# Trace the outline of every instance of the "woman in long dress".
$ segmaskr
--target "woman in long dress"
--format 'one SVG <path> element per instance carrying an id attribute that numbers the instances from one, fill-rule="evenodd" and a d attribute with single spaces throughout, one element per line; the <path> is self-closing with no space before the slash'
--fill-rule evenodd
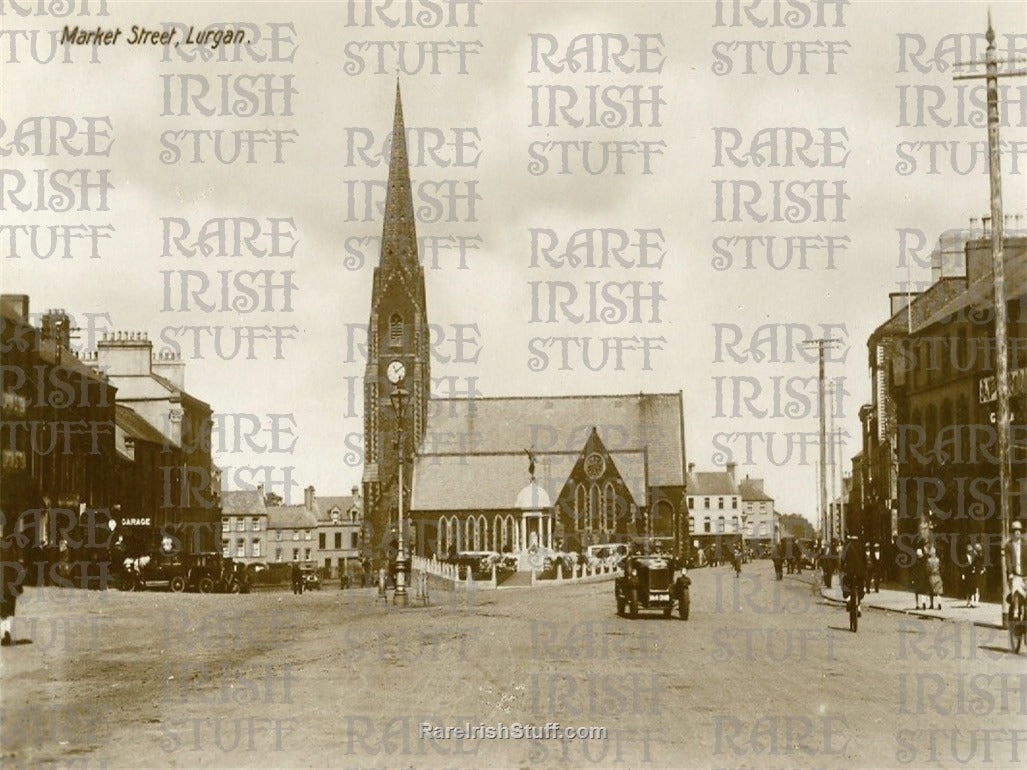
<path id="1" fill-rule="evenodd" d="M 943 586 L 940 571 L 940 561 L 936 553 L 936 549 L 932 546 L 929 550 L 927 559 L 928 589 L 930 604 L 929 609 L 935 609 L 935 597 L 937 596 L 939 600 L 937 609 L 941 610 L 940 599 L 943 592 Z"/>

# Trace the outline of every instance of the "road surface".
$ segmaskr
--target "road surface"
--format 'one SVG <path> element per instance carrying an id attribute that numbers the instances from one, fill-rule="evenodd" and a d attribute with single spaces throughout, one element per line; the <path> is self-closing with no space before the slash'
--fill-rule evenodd
<path id="1" fill-rule="evenodd" d="M 2 649 L 1 767 L 106 767 L 577 768 L 584 767 L 795 768 L 1009 766 L 1027 761 L 1025 658 L 1008 653 L 1005 632 L 868 610 L 853 635 L 843 609 L 823 603 L 808 574 L 775 581 L 769 561 L 746 565 L 739 579 L 729 567 L 693 570 L 691 619 L 618 619 L 611 582 L 433 595 L 433 605 L 402 610 L 379 602 L 371 590 L 256 593 L 242 596 L 28 589 L 19 606 L 19 635 L 34 641 Z M 469 724 L 510 731 L 511 737 L 460 739 L 454 729 Z M 565 727 L 606 728 L 606 739 L 553 737 Z M 448 728 L 449 738 L 422 738 L 423 731 Z M 536 738 L 514 738 L 517 729 Z"/>

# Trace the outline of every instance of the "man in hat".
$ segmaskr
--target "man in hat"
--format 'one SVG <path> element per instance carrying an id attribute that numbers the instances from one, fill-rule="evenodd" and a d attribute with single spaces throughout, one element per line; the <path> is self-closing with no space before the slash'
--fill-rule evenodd
<path id="1" fill-rule="evenodd" d="M 1009 591 L 1008 599 L 1011 604 L 1011 612 L 1015 614 L 1017 602 L 1023 602 L 1025 598 L 1025 576 L 1027 572 L 1027 550 L 1023 541 L 1023 525 L 1021 521 L 1015 519 L 1011 525 L 1011 537 L 1004 547 L 1004 552 L 1007 568 L 1007 580 Z"/>
<path id="2" fill-rule="evenodd" d="M 857 598 L 857 608 L 865 593 L 865 588 L 867 581 L 867 563 L 864 548 L 855 534 L 848 534 L 840 560 L 840 566 L 843 595 L 846 597 L 854 591 Z"/>

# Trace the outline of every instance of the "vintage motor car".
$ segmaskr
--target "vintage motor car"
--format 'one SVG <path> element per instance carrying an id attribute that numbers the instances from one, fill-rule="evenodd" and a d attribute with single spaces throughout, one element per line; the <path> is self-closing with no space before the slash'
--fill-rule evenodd
<path id="1" fill-rule="evenodd" d="M 186 590 L 189 571 L 189 566 L 180 554 L 171 554 L 156 553 L 134 558 L 125 559 L 122 590 L 144 590 L 150 588 L 166 588 L 173 592 L 181 592 Z"/>
<path id="2" fill-rule="evenodd" d="M 200 553 L 189 555 L 184 559 L 188 565 L 186 581 L 188 588 L 196 590 L 201 593 L 210 593 L 216 590 L 224 590 L 224 569 L 226 565 L 219 553 Z"/>
<path id="3" fill-rule="evenodd" d="M 689 578 L 682 568 L 676 578 L 677 566 L 674 559 L 667 555 L 636 555 L 628 555 L 622 562 L 623 572 L 615 581 L 617 612 L 621 616 L 637 617 L 639 610 L 661 610 L 666 618 L 671 616 L 676 603 L 680 619 L 687 620 L 690 612 Z"/>

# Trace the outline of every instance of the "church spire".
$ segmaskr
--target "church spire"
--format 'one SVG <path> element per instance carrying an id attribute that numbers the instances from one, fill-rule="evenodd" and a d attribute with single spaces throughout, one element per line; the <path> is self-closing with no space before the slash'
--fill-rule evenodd
<path id="1" fill-rule="evenodd" d="M 389 174 L 383 227 L 382 248 L 380 263 L 382 267 L 402 266 L 415 267 L 419 264 L 413 206 L 399 81 L 397 80 L 394 119 L 391 146 Z"/>

